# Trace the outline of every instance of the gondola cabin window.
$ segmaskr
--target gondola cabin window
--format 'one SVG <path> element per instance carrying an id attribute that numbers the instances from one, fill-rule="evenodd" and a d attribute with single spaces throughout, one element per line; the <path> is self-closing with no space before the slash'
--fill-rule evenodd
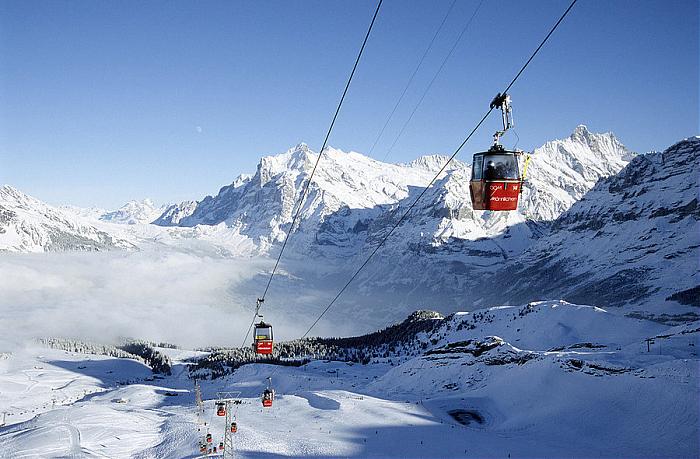
<path id="1" fill-rule="evenodd" d="M 517 160 L 515 156 L 511 154 L 488 154 L 484 159 L 483 155 L 480 159 L 486 162 L 483 168 L 483 178 L 486 180 L 518 180 L 520 179 L 518 171 Z"/>
<path id="2" fill-rule="evenodd" d="M 255 325 L 253 337 L 254 341 L 253 343 L 255 352 L 258 354 L 263 354 L 267 355 L 272 354 L 273 348 L 273 333 L 271 325 L 261 321 L 261 322 Z"/>
<path id="3" fill-rule="evenodd" d="M 266 328 L 256 328 L 255 333 L 256 334 L 255 338 L 258 340 L 270 340 L 272 339 L 271 332 L 271 328 L 264 327 Z"/>
<path id="4" fill-rule="evenodd" d="M 476 180 L 481 180 L 482 176 L 483 159 L 483 155 L 475 155 L 473 163 L 473 179 Z"/>
<path id="5" fill-rule="evenodd" d="M 470 184 L 470 192 L 473 210 L 506 211 L 516 210 L 523 181 L 519 169 L 519 159 L 520 152 L 504 150 L 501 146 L 497 146 L 486 152 L 478 153 L 474 155 L 472 167 L 472 178 Z"/>

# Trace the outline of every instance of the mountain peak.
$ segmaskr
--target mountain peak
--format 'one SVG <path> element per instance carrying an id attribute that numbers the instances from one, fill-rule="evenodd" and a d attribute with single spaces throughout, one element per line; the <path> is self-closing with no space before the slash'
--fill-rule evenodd
<path id="1" fill-rule="evenodd" d="M 275 158 L 282 157 L 290 157 L 292 163 L 296 164 L 300 161 L 305 161 L 310 155 L 315 154 L 307 144 L 302 142 L 293 147 L 289 149 L 284 153 L 276 155 L 271 155 Z"/>
<path id="2" fill-rule="evenodd" d="M 405 166 L 413 168 L 418 168 L 425 169 L 431 171 L 437 171 L 441 169 L 448 160 L 450 158 L 447 156 L 436 154 L 432 155 L 425 155 L 418 158 L 410 162 L 405 164 Z M 454 166 L 455 160 L 452 165 L 450 166 Z"/>
<path id="3" fill-rule="evenodd" d="M 301 142 L 291 149 L 291 151 L 304 151 L 308 152 L 310 149 L 310 148 L 307 143 L 303 142 Z"/>
<path id="4" fill-rule="evenodd" d="M 131 224 L 142 223 L 150 223 L 162 214 L 166 206 L 157 207 L 151 199 L 147 198 L 142 200 L 134 200 L 128 201 L 125 205 L 114 211 L 106 213 L 99 218 L 100 220 L 113 223 Z"/>
<path id="5" fill-rule="evenodd" d="M 574 130 L 574 131 L 571 137 L 586 137 L 590 135 L 591 133 L 588 128 L 587 125 L 583 124 L 579 124 Z"/>
<path id="6" fill-rule="evenodd" d="M 634 158 L 636 154 L 626 148 L 612 132 L 598 133 L 591 132 L 585 124 L 579 124 L 567 140 L 589 146 L 593 151 L 597 151 L 609 153 L 613 153 L 613 157 L 627 162 Z"/>

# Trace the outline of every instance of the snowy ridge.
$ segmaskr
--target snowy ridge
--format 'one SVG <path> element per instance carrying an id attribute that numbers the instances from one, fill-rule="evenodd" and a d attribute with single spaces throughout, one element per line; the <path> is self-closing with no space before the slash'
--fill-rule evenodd
<path id="1" fill-rule="evenodd" d="M 501 237 L 511 233 L 495 251 L 510 256 L 520 254 L 542 231 L 535 222 L 548 222 L 566 209 L 600 178 L 617 172 L 632 155 L 610 134 L 593 134 L 580 125 L 569 139 L 550 142 L 536 151 L 529 169 L 530 179 L 522 197 L 523 203 L 519 212 L 496 215 L 471 210 L 468 188 L 470 166 L 455 160 L 396 234 L 396 253 L 410 258 L 417 248 L 445 247 L 456 239 L 468 253 L 487 252 L 481 239 Z M 397 217 L 402 208 L 408 206 L 448 158 L 438 155 L 424 156 L 406 164 L 387 164 L 357 153 L 328 148 L 311 185 L 291 249 L 292 256 L 313 252 L 335 263 L 360 253 L 382 236 L 385 225 Z M 262 157 L 255 175 L 240 175 L 232 184 L 222 187 L 217 196 L 157 208 L 150 200 L 131 201 L 115 211 L 105 212 L 95 209 L 62 208 L 90 226 L 96 218 L 105 223 L 124 223 L 135 227 L 133 240 L 138 241 L 138 231 L 150 239 L 152 232 L 143 225 L 152 222 L 159 226 L 178 226 L 198 229 L 190 234 L 195 237 L 200 234 L 211 240 L 221 237 L 237 241 L 234 245 L 246 247 L 246 255 L 253 248 L 263 255 L 271 253 L 289 231 L 295 204 L 318 156 L 302 143 L 282 154 Z M 121 236 L 121 230 L 107 226 L 99 226 L 100 231 Z"/>
<path id="2" fill-rule="evenodd" d="M 283 239 L 293 215 L 293 208 L 318 156 L 302 143 L 282 154 L 262 158 L 255 175 L 241 178 L 229 186 L 222 188 L 217 196 L 204 198 L 190 215 L 180 219 L 179 224 L 186 226 L 226 224 L 252 239 L 265 251 L 274 243 Z M 307 242 L 327 217 L 345 209 L 371 209 L 396 202 L 408 196 L 409 187 L 425 186 L 436 170 L 439 156 L 420 159 L 408 166 L 383 163 L 354 152 L 346 153 L 336 149 L 328 148 L 311 185 L 301 216 L 301 226 Z M 176 224 L 166 214 L 157 219 L 156 224 Z M 168 212 L 175 213 L 179 210 L 172 208 Z"/>
<path id="3" fill-rule="evenodd" d="M 77 216 L 52 207 L 5 184 L 0 189 L 0 251 L 20 252 L 79 251 L 92 251 L 135 248 L 132 244 L 122 239 L 114 237 L 106 232 L 99 229 Z"/>

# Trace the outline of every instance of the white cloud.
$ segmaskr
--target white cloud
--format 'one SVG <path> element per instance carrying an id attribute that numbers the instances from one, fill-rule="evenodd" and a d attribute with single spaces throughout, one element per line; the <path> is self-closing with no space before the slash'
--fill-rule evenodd
<path id="1" fill-rule="evenodd" d="M 266 265 L 266 261 L 203 256 L 168 250 L 163 252 L 136 252 L 28 254 L 3 254 L 0 258 L 0 324 L 4 341 L 19 341 L 38 336 L 74 337 L 102 342 L 114 341 L 121 337 L 132 337 L 173 342 L 187 346 L 224 345 L 239 345 L 250 320 L 256 290 L 251 282 Z"/>
<path id="2" fill-rule="evenodd" d="M 34 337 L 66 337 L 108 343 L 127 337 L 169 342 L 188 347 L 223 346 L 240 346 L 252 319 L 256 299 L 263 291 L 274 260 L 264 257 L 232 257 L 218 245 L 184 239 L 170 245 L 157 243 L 141 244 L 143 250 L 138 252 L 121 251 L 94 253 L 0 254 L 0 352 Z M 276 339 L 286 340 L 300 337 L 334 296 L 340 285 L 337 279 L 331 281 L 324 271 L 309 270 L 308 260 L 288 260 L 280 268 L 268 293 L 263 310 L 265 320 L 274 324 Z M 375 300 L 368 304 L 352 288 L 328 315 L 313 328 L 312 336 L 344 336 L 370 331 L 388 325 L 390 311 L 376 310 Z M 298 274 L 287 276 L 287 270 Z"/>

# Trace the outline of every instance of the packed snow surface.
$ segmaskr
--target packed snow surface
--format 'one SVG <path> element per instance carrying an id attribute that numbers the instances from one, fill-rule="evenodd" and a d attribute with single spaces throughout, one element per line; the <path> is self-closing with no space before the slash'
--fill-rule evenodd
<path id="1" fill-rule="evenodd" d="M 198 417 L 185 359 L 204 354 L 176 349 L 160 349 L 174 360 L 173 376 L 151 375 L 148 368 L 136 361 L 31 347 L 0 359 L 0 411 L 7 411 L 6 426 L 0 429 L 0 457 L 199 457 L 198 443 L 208 431 L 213 437 L 213 446 L 223 440 L 224 418 L 215 416 L 214 404 L 217 391 L 238 391 L 243 402 L 234 412 L 239 429 L 233 436 L 235 457 L 264 458 L 301 457 L 697 457 L 700 452 L 698 433 L 698 368 L 699 322 L 669 328 L 654 322 L 615 315 L 599 308 L 552 301 L 521 306 L 494 308 L 473 313 L 458 313 L 440 321 L 433 331 L 416 336 L 417 353 L 374 358 L 368 365 L 318 360 L 297 368 L 255 364 L 245 365 L 225 378 L 201 381 L 205 411 Z M 277 394 L 272 408 L 262 408 L 259 397 L 269 375 Z M 646 338 L 654 338 L 647 353 Z"/>

